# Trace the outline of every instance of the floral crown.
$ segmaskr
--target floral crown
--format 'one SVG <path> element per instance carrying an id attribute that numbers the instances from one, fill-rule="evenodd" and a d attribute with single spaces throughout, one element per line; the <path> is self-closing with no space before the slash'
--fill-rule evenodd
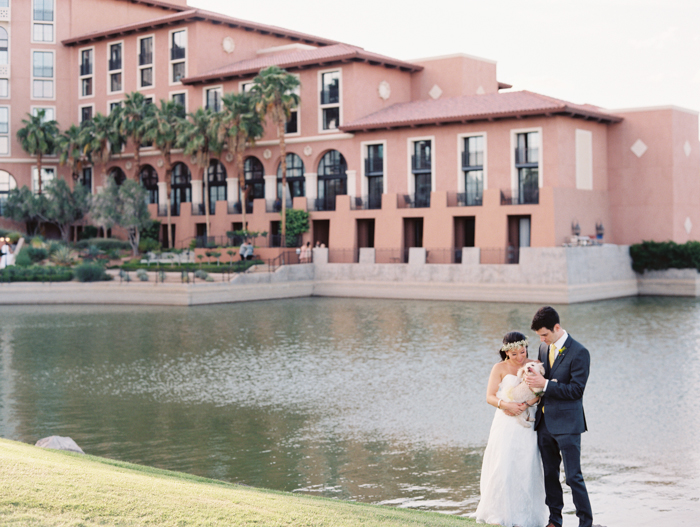
<path id="1" fill-rule="evenodd" d="M 502 345 L 501 351 L 506 352 L 523 347 L 527 347 L 529 343 L 527 336 L 524 340 L 522 340 Z"/>

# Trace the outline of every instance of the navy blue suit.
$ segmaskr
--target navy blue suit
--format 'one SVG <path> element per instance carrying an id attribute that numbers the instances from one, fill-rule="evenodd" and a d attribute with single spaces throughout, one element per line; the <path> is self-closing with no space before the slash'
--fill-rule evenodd
<path id="1" fill-rule="evenodd" d="M 581 434 L 587 430 L 582 400 L 590 368 L 590 354 L 586 348 L 569 335 L 563 347 L 563 351 L 557 355 L 552 367 L 549 366 L 549 345 L 542 343 L 539 349 L 539 359 L 545 366 L 545 376 L 549 381 L 538 407 L 535 426 L 538 434 L 538 444 L 543 462 L 546 497 L 546 503 L 550 511 L 550 522 L 562 526 L 563 493 L 559 479 L 560 467 L 563 459 L 567 484 L 571 489 L 580 527 L 592 527 L 592 511 L 580 465 Z"/>

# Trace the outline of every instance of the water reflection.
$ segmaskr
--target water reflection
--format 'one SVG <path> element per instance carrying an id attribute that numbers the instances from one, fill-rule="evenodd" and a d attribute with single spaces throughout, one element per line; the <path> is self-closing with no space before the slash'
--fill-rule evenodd
<path id="1" fill-rule="evenodd" d="M 511 329 L 527 330 L 536 305 L 379 301 L 344 299 L 303 299 L 193 308 L 0 307 L 0 436 L 31 442 L 50 434 L 70 435 L 89 453 L 257 486 L 465 515 L 476 507 L 481 459 L 494 410 L 484 403 L 485 384 L 502 334 Z M 693 439 L 700 433 L 700 418 L 692 411 L 696 386 L 700 385 L 700 303 L 694 300 L 641 298 L 560 307 L 565 327 L 592 351 L 592 370 L 585 401 L 589 432 L 583 436 L 583 461 L 597 522 L 607 525 L 691 524 L 700 510 L 700 458 Z M 568 514 L 564 525 L 576 525 L 575 516 Z"/>

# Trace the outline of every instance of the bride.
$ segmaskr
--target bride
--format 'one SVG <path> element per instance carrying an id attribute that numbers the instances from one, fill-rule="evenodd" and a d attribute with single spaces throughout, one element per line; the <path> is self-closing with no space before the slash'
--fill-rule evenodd
<path id="1" fill-rule="evenodd" d="M 528 362 L 527 339 L 521 332 L 510 332 L 503 338 L 503 345 L 499 351 L 502 361 L 493 366 L 489 379 L 487 391 L 487 402 L 497 408 L 492 424 L 483 460 L 480 485 L 481 497 L 477 510 L 472 516 L 479 522 L 512 527 L 541 527 L 547 523 L 548 512 L 545 502 L 543 470 L 534 427 L 523 427 L 516 416 L 524 412 L 532 412 L 533 422 L 535 407 L 539 399 L 535 397 L 526 403 L 513 403 L 508 396 L 509 389 L 521 382 L 515 375 L 519 368 Z"/>

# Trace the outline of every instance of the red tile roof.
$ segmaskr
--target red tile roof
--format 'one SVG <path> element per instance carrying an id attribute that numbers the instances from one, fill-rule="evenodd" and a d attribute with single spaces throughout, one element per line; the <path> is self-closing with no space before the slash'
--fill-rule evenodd
<path id="1" fill-rule="evenodd" d="M 195 76 L 182 79 L 183 84 L 195 84 L 240 77 L 246 77 L 257 74 L 261 69 L 272 65 L 276 65 L 286 69 L 299 69 L 307 67 L 338 62 L 358 61 L 390 68 L 398 68 L 404 71 L 421 71 L 424 67 L 366 51 L 362 48 L 346 44 L 337 44 L 319 48 L 279 54 L 272 54 L 251 59 L 241 61 Z"/>
<path id="2" fill-rule="evenodd" d="M 167 9 L 177 11 L 185 11 L 191 8 L 175 4 L 162 0 L 121 0 L 131 3 L 141 4 L 153 7 L 158 7 L 163 9 Z"/>
<path id="3" fill-rule="evenodd" d="M 587 104 L 581 105 L 571 103 L 528 91 L 513 92 L 455 97 L 435 100 L 425 100 L 403 103 L 399 103 L 341 126 L 341 130 L 346 132 L 440 124 L 502 119 L 532 116 L 565 115 L 611 123 L 620 122 L 622 118 L 607 112 L 601 108 Z"/>
<path id="4" fill-rule="evenodd" d="M 94 32 L 63 40 L 62 44 L 68 46 L 80 45 L 101 40 L 115 38 L 129 34 L 148 31 L 180 22 L 207 21 L 216 24 L 226 25 L 232 28 L 240 28 L 266 35 L 270 35 L 295 41 L 321 46 L 336 45 L 337 41 L 314 36 L 273 26 L 243 20 L 200 9 L 182 8 L 178 6 L 153 0 L 139 0 L 141 3 L 171 9 L 178 12 L 149 20 L 120 26 Z"/>

